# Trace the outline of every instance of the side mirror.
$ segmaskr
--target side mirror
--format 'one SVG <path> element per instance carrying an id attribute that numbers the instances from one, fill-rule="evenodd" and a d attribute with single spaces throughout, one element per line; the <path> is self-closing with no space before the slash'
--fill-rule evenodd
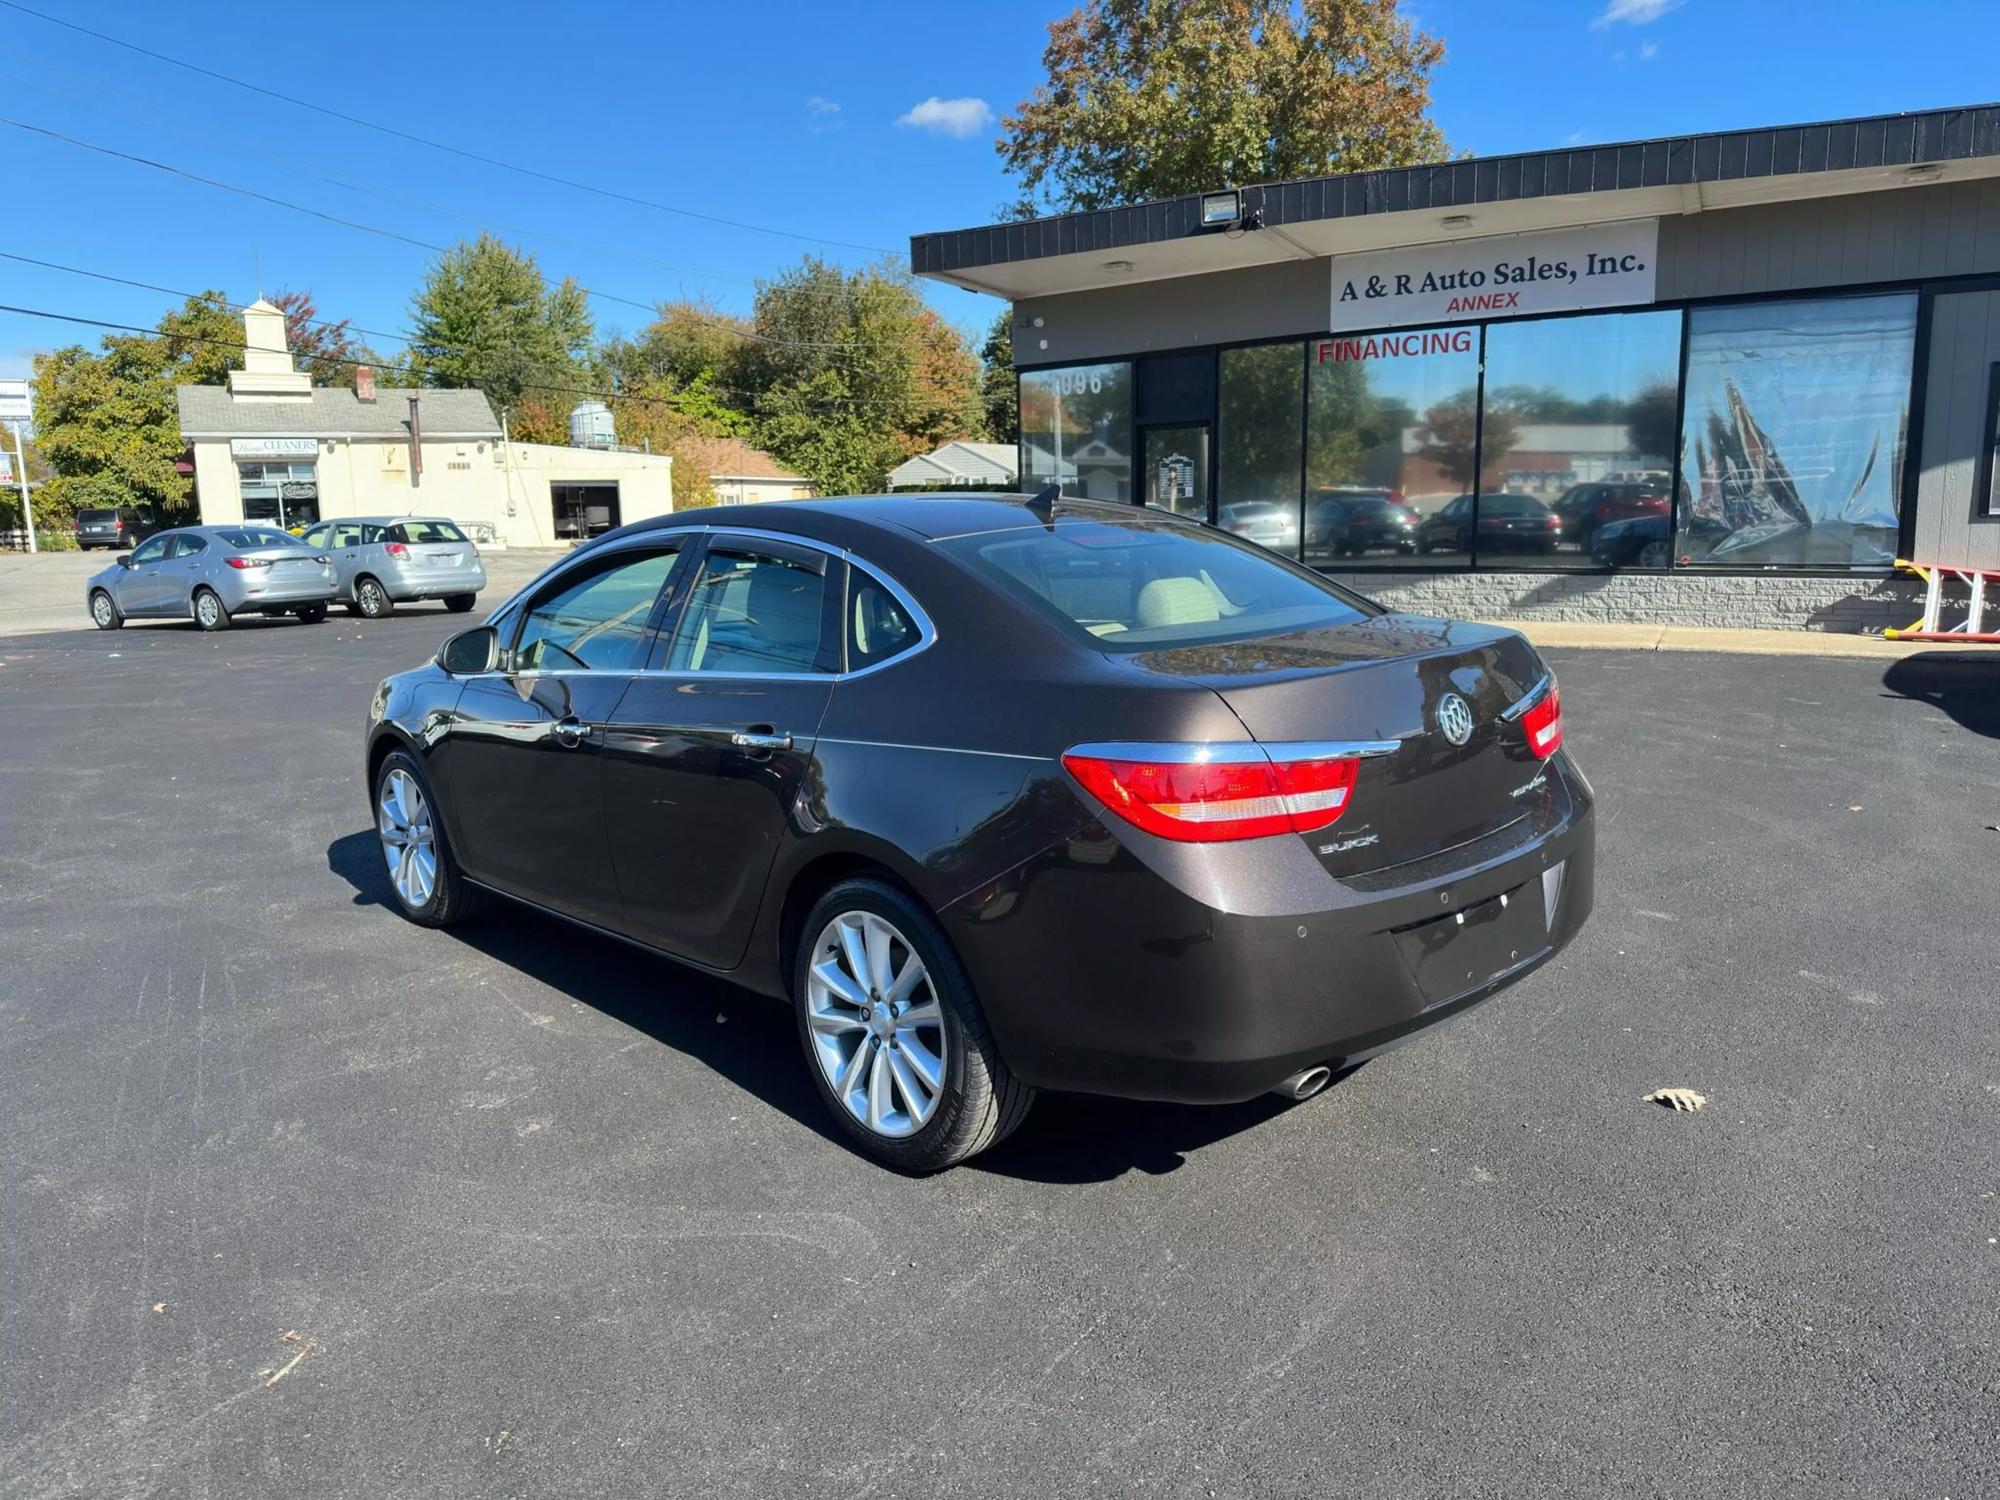
<path id="1" fill-rule="evenodd" d="M 500 651 L 498 631 L 490 626 L 481 626 L 463 632 L 448 639 L 439 652 L 437 660 L 442 669 L 452 676 L 463 676 L 491 671 L 496 667 Z"/>
<path id="2" fill-rule="evenodd" d="M 126 569 L 133 567 L 133 555 L 129 552 L 116 554 L 115 561 L 119 567 Z"/>

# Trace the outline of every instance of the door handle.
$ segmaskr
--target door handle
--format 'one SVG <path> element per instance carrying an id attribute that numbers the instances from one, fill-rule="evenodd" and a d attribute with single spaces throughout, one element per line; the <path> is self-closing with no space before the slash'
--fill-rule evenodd
<path id="1" fill-rule="evenodd" d="M 792 737 L 786 733 L 749 731 L 731 733 L 731 742 L 735 747 L 764 752 L 791 750 L 793 743 Z"/>
<path id="2" fill-rule="evenodd" d="M 565 748 L 579 748 L 590 733 L 590 726 L 581 722 L 572 715 L 557 721 L 553 727 L 553 735 L 558 744 Z"/>

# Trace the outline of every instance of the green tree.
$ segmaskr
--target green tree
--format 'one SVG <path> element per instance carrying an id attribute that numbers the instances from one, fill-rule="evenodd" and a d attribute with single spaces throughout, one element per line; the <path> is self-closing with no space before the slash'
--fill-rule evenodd
<path id="1" fill-rule="evenodd" d="M 800 265 L 758 288 L 749 342 L 734 369 L 753 416 L 754 441 L 830 494 L 880 488 L 890 468 L 907 458 L 981 431 L 979 367 L 965 337 L 927 308 L 909 273 L 887 262 L 851 272 L 809 256 Z"/>
<path id="2" fill-rule="evenodd" d="M 1012 310 L 1010 306 L 1000 313 L 989 330 L 981 347 L 980 397 L 988 437 L 995 442 L 1017 442 L 1019 427 L 1018 379 L 1012 356 Z"/>
<path id="3" fill-rule="evenodd" d="M 163 315 L 154 334 L 113 334 L 104 338 L 95 354 L 76 344 L 36 358 L 34 375 L 38 446 L 53 475 L 35 494 L 37 518 L 44 525 L 61 524 L 83 508 L 129 505 L 151 506 L 169 517 L 188 508 L 192 485 L 175 467 L 186 446 L 180 434 L 175 386 L 185 384 L 218 384 L 241 361 L 242 322 L 222 293 L 210 291 Z"/>
<path id="4" fill-rule="evenodd" d="M 1398 13 L 1397 0 L 1088 0 L 1080 9 L 1051 24 L 1044 61 L 1048 79 L 1005 120 L 997 151 L 1023 191 L 1016 211 L 1091 210 L 1229 185 L 1416 164 L 1445 158 L 1447 142 L 1428 117 L 1431 73 L 1445 55 L 1443 45 Z"/>
<path id="5" fill-rule="evenodd" d="M 413 337 L 403 362 L 421 385 L 481 388 L 499 408 L 517 408 L 532 395 L 541 421 L 558 409 L 565 415 L 595 379 L 592 320 L 582 288 L 571 278 L 550 287 L 532 255 L 517 251 L 493 235 L 484 233 L 443 253 L 429 269 L 409 308 Z"/>

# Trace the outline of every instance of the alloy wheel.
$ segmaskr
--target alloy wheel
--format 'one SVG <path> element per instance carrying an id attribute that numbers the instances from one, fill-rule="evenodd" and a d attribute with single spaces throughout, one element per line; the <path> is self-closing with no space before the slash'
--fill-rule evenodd
<path id="1" fill-rule="evenodd" d="M 891 1139 L 914 1135 L 933 1117 L 945 1090 L 949 1046 L 941 1008 L 925 965 L 902 932 L 876 913 L 855 910 L 841 914 L 825 925 L 814 942 L 807 974 L 807 1012 L 813 1054 L 836 1098 L 851 1117 L 874 1133 Z"/>
<path id="2" fill-rule="evenodd" d="M 92 605 L 93 619 L 100 629 L 109 629 L 114 617 L 109 597 L 101 593 L 94 597 Z"/>
<path id="3" fill-rule="evenodd" d="M 220 603 L 213 594 L 204 592 L 197 598 L 196 605 L 197 622 L 205 629 L 213 629 L 220 620 Z"/>
<path id="4" fill-rule="evenodd" d="M 401 899 L 413 911 L 421 911 L 431 900 L 437 886 L 438 862 L 430 808 L 416 779 L 403 769 L 393 769 L 383 781 L 378 801 L 378 829 L 389 873 Z"/>
<path id="5" fill-rule="evenodd" d="M 359 600 L 361 611 L 364 615 L 372 618 L 381 614 L 385 596 L 379 585 L 371 581 L 363 584 L 359 592 Z"/>

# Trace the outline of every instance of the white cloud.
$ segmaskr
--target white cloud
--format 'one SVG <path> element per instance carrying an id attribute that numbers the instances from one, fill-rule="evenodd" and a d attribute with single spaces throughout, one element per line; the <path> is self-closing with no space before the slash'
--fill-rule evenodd
<path id="1" fill-rule="evenodd" d="M 1647 25 L 1683 4 L 1686 0 L 1610 0 L 1605 9 L 1591 24 L 1594 29 L 1602 29 L 1622 23 L 1637 26 Z"/>
<path id="2" fill-rule="evenodd" d="M 969 97 L 946 100 L 933 95 L 911 109 L 894 122 L 899 126 L 923 129 L 957 138 L 970 137 L 991 124 L 994 117 L 991 109 L 983 99 Z"/>
<path id="3" fill-rule="evenodd" d="M 1570 132 L 1564 137 L 1562 143 L 1566 146 L 1575 146 L 1583 144 L 1586 139 L 1585 131 L 1578 129 Z"/>
<path id="4" fill-rule="evenodd" d="M 1646 41 L 1640 47 L 1638 55 L 1641 61 L 1650 61 L 1657 57 L 1660 49 L 1657 43 Z"/>
<path id="5" fill-rule="evenodd" d="M 809 113 L 818 116 L 830 115 L 840 112 L 841 104 L 816 95 L 808 98 L 805 102 L 805 106 Z"/>

